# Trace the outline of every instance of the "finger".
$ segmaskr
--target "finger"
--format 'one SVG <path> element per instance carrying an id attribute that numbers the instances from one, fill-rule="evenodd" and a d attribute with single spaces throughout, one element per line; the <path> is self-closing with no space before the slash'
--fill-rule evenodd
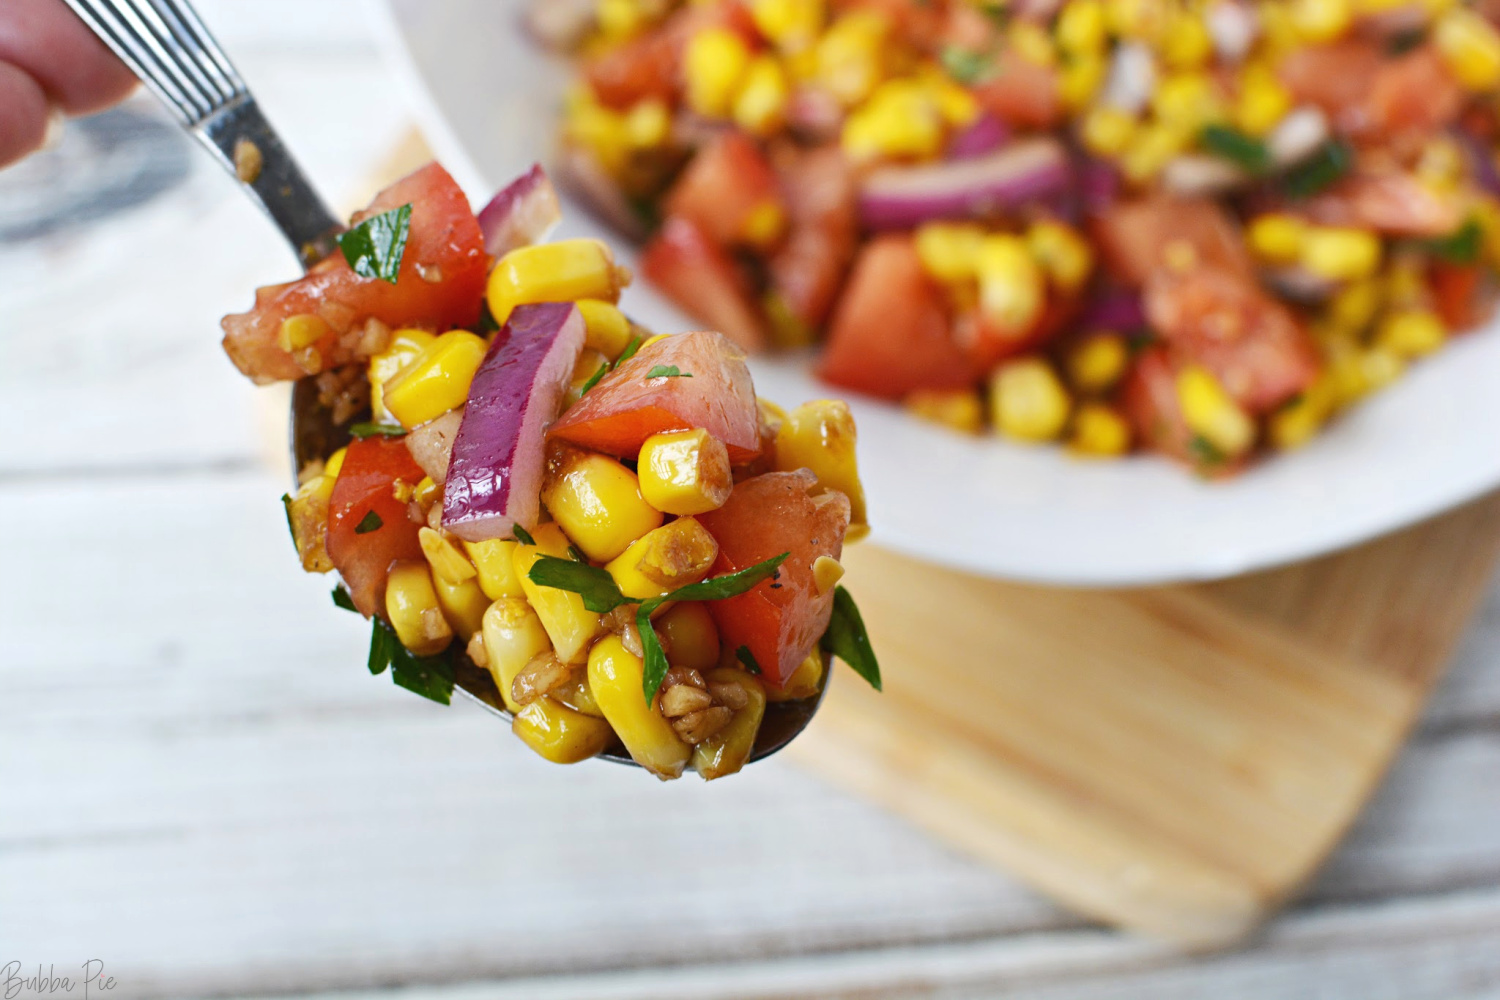
<path id="1" fill-rule="evenodd" d="M 127 96 L 135 85 L 135 77 L 61 0 L 3 0 L 0 4 L 0 58 L 28 72 L 45 90 L 55 104 L 71 114 L 86 114 L 106 108 Z"/>
<path id="2" fill-rule="evenodd" d="M 0 168 L 5 166 L 40 148 L 45 140 L 50 112 L 48 100 L 40 85 L 27 73 L 8 62 L 0 61 Z"/>

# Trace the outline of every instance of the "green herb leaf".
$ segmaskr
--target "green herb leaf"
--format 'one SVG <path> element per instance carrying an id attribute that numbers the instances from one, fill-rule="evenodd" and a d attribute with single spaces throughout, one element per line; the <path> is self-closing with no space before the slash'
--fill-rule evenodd
<path id="1" fill-rule="evenodd" d="M 290 495 L 284 493 L 281 498 L 282 503 L 289 533 L 294 544 L 294 546 L 300 557 L 300 550 L 297 546 L 297 541 L 295 528 L 292 513 L 292 499 Z"/>
<path id="2" fill-rule="evenodd" d="M 393 682 L 399 686 L 444 705 L 450 704 L 455 680 L 455 670 L 451 659 L 447 654 L 425 657 L 417 656 L 403 646 L 393 628 L 376 615 L 373 620 L 369 665 L 370 673 L 378 675 L 391 667 Z"/>
<path id="3" fill-rule="evenodd" d="M 745 645 L 741 645 L 735 652 L 736 659 L 743 665 L 750 674 L 757 676 L 762 676 L 762 670 L 751 650 Z"/>
<path id="4" fill-rule="evenodd" d="M 350 594 L 342 585 L 333 588 L 332 593 L 332 599 L 334 604 L 338 607 L 358 614 L 358 610 L 354 603 Z"/>
<path id="5" fill-rule="evenodd" d="M 1455 232 L 1446 236 L 1423 241 L 1422 246 L 1428 252 L 1450 263 L 1459 264 L 1472 264 L 1478 260 L 1482 246 L 1483 232 L 1480 224 L 1477 219 L 1471 217 Z"/>
<path id="6" fill-rule="evenodd" d="M 1142 353 L 1157 343 L 1158 339 L 1153 331 L 1142 329 L 1133 332 L 1126 337 L 1127 355 L 1132 358 Z"/>
<path id="7" fill-rule="evenodd" d="M 605 613 L 632 601 L 621 593 L 613 578 L 606 570 L 580 562 L 543 555 L 535 562 L 527 575 L 536 584 L 572 592 L 579 595 L 587 609 L 596 613 Z"/>
<path id="8" fill-rule="evenodd" d="M 375 422 L 362 422 L 349 426 L 349 432 L 352 437 L 361 440 L 376 436 L 382 436 L 392 438 L 399 438 L 406 435 L 407 431 L 399 425 Z"/>
<path id="9" fill-rule="evenodd" d="M 669 669 L 669 665 L 658 636 L 650 621 L 650 615 L 657 605 L 648 602 L 639 606 L 636 616 L 636 624 L 643 649 L 643 692 L 647 706 L 652 704 Z"/>
<path id="10" fill-rule="evenodd" d="M 685 377 L 689 378 L 693 377 L 691 373 L 684 373 L 675 365 L 669 366 L 657 365 L 650 370 L 646 376 L 647 380 L 656 378 Z"/>
<path id="11" fill-rule="evenodd" d="M 611 365 L 607 362 L 602 364 L 589 378 L 583 385 L 580 390 L 580 396 L 588 393 L 611 369 Z"/>
<path id="12" fill-rule="evenodd" d="M 383 521 L 378 513 L 371 508 L 355 527 L 355 534 L 363 534 L 372 532 L 380 529 L 383 525 Z"/>
<path id="13" fill-rule="evenodd" d="M 409 235 L 412 206 L 408 204 L 369 218 L 340 235 L 337 242 L 346 260 L 355 273 L 362 277 L 381 280 L 395 285 Z"/>
<path id="14" fill-rule="evenodd" d="M 396 650 L 403 648 L 393 629 L 377 616 L 372 618 L 372 633 L 368 661 L 369 672 L 373 675 L 378 675 L 384 672 L 390 664 Z"/>
<path id="15" fill-rule="evenodd" d="M 1290 169 L 1281 179 L 1281 187 L 1288 196 L 1295 199 L 1311 197 L 1332 185 L 1352 168 L 1354 157 L 1351 148 L 1343 142 L 1335 140 L 1326 143 L 1312 156 Z"/>
<path id="16" fill-rule="evenodd" d="M 994 75 L 996 68 L 994 58 L 988 54 L 964 49 L 957 46 L 950 45 L 943 48 L 939 57 L 942 64 L 949 74 L 958 82 L 965 85 L 976 84 Z"/>
<path id="17" fill-rule="evenodd" d="M 569 545 L 567 550 L 570 556 L 575 562 L 582 563 L 587 563 L 589 559 L 574 545 Z"/>
<path id="18" fill-rule="evenodd" d="M 1198 464 L 1208 466 L 1221 464 L 1227 460 L 1227 456 L 1211 442 L 1200 435 L 1194 435 L 1188 443 L 1188 450 L 1194 461 Z"/>
<path id="19" fill-rule="evenodd" d="M 1426 31 L 1422 28 L 1416 28 L 1394 34 L 1387 42 L 1385 48 L 1387 55 L 1394 56 L 1403 55 L 1420 46 L 1426 40 Z"/>
<path id="20" fill-rule="evenodd" d="M 640 336 L 634 336 L 621 353 L 614 363 L 613 367 L 618 368 L 634 357 L 644 341 Z"/>
<path id="21" fill-rule="evenodd" d="M 500 326 L 489 307 L 487 301 L 481 300 L 481 311 L 476 330 L 482 335 L 498 331 Z"/>
<path id="22" fill-rule="evenodd" d="M 1204 127 L 1199 137 L 1199 145 L 1207 151 L 1230 161 L 1253 175 L 1264 173 L 1271 165 L 1270 155 L 1264 142 L 1232 127 L 1219 124 L 1211 124 Z"/>
<path id="23" fill-rule="evenodd" d="M 515 540 L 527 545 L 535 546 L 535 540 L 527 531 L 518 524 L 513 524 L 513 536 Z"/>
<path id="24" fill-rule="evenodd" d="M 820 648 L 842 660 L 877 691 L 882 689 L 880 669 L 861 615 L 852 597 L 844 587 L 838 586 L 835 590 L 833 610 L 829 625 L 820 641 Z"/>

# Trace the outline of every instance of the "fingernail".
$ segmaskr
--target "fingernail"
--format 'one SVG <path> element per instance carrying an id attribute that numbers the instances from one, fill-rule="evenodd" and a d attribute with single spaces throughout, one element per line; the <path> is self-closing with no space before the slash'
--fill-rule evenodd
<path id="1" fill-rule="evenodd" d="M 60 143 L 66 126 L 67 116 L 60 107 L 54 105 L 50 108 L 46 128 L 43 139 L 42 148 L 47 149 L 53 148 Z"/>

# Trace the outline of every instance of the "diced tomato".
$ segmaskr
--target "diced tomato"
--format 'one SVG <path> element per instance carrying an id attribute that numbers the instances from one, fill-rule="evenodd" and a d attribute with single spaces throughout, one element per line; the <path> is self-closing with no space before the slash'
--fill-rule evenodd
<path id="1" fill-rule="evenodd" d="M 1035 63 L 1011 49 L 1007 49 L 994 60 L 992 75 L 971 89 L 983 108 L 1007 124 L 1021 128 L 1038 129 L 1049 128 L 1061 122 L 1064 111 L 1056 69 Z"/>
<path id="2" fill-rule="evenodd" d="M 278 337 L 282 322 L 293 315 L 320 315 L 331 331 L 313 345 L 321 362 L 313 371 L 334 368 L 369 354 L 360 337 L 366 322 L 373 318 L 391 327 L 423 327 L 440 330 L 470 326 L 478 320 L 489 261 L 480 228 L 461 189 L 440 165 L 432 163 L 385 189 L 353 222 L 410 204 L 412 209 L 408 239 L 395 284 L 356 275 L 340 252 L 333 253 L 296 281 L 260 289 L 251 312 L 226 316 L 222 322 L 225 350 L 239 369 L 257 383 L 297 379 L 311 373 L 280 346 Z"/>
<path id="3" fill-rule="evenodd" d="M 1074 296 L 1064 296 L 1052 293 L 1040 316 L 1028 329 L 1009 335 L 993 326 L 976 310 L 970 323 L 955 323 L 955 329 L 966 329 L 972 332 L 968 342 L 961 334 L 958 338 L 965 347 L 976 371 L 987 372 L 1003 359 L 1038 347 L 1050 341 L 1071 324 L 1080 311 L 1080 300 Z"/>
<path id="4" fill-rule="evenodd" d="M 784 213 L 780 188 L 775 173 L 756 143 L 742 132 L 722 131 L 697 152 L 665 199 L 666 215 L 690 220 L 709 238 L 725 248 L 752 242 L 746 238 L 758 213 L 769 211 Z"/>
<path id="5" fill-rule="evenodd" d="M 549 436 L 622 458 L 635 458 L 646 439 L 656 433 L 702 428 L 725 444 L 732 462 L 738 464 L 755 458 L 760 450 L 758 405 L 743 351 L 717 332 L 693 332 L 666 337 L 640 349 L 635 356 L 609 374 L 561 416 L 549 431 Z M 673 367 L 689 377 L 645 377 L 656 366 Z"/>
<path id="6" fill-rule="evenodd" d="M 327 553 L 348 587 L 355 605 L 366 618 L 383 610 L 386 579 L 392 563 L 401 560 L 424 558 L 418 539 L 419 526 L 409 519 L 407 504 L 397 499 L 393 491 L 398 480 L 415 487 L 425 476 L 402 441 L 380 437 L 351 441 L 330 498 Z"/>
<path id="7" fill-rule="evenodd" d="M 720 544 L 713 575 L 736 572 L 783 553 L 790 553 L 774 577 L 735 597 L 706 603 L 719 630 L 721 644 L 728 649 L 747 648 L 759 667 L 764 681 L 779 689 L 818 643 L 830 621 L 834 592 L 819 593 L 811 568 L 820 555 L 839 559 L 851 512 L 847 496 L 834 490 L 811 498 L 807 492 L 817 483 L 814 475 L 806 469 L 795 472 L 771 472 L 739 482 L 725 505 L 698 518 Z"/>
<path id="8" fill-rule="evenodd" d="M 1176 374 L 1167 348 L 1155 345 L 1143 352 L 1130 367 L 1121 388 L 1120 403 L 1138 438 L 1152 449 L 1189 464 L 1196 464 L 1191 445 L 1193 434 L 1182 415 L 1176 389 Z"/>
<path id="9" fill-rule="evenodd" d="M 1444 236 L 1456 230 L 1463 219 L 1458 202 L 1438 193 L 1409 174 L 1387 172 L 1376 174 L 1357 174 L 1345 179 L 1328 191 L 1308 201 L 1304 211 L 1311 220 L 1320 224 L 1372 229 L 1392 235 L 1431 237 Z"/>
<path id="10" fill-rule="evenodd" d="M 645 246 L 640 261 L 640 270 L 643 276 L 690 314 L 749 350 L 761 350 L 765 341 L 761 318 L 751 299 L 747 282 L 730 257 L 694 224 L 685 219 L 670 218 Z"/>
<path id="11" fill-rule="evenodd" d="M 1366 101 L 1371 93 L 1375 80 L 1388 60 L 1373 41 L 1352 39 L 1321 46 L 1297 46 L 1290 51 L 1277 67 L 1277 77 L 1291 92 L 1298 103 L 1310 103 L 1322 109 L 1340 129 L 1346 131 L 1357 130 L 1366 124 Z"/>
<path id="12" fill-rule="evenodd" d="M 941 292 L 925 274 L 910 236 L 884 235 L 863 246 L 834 314 L 828 339 L 817 374 L 828 382 L 880 397 L 899 400 L 917 388 L 964 388 L 972 385 L 977 377 L 971 362 L 952 337 Z"/>
<path id="13" fill-rule="evenodd" d="M 1175 244 L 1190 248 L 1197 263 L 1253 279 L 1254 270 L 1239 229 L 1226 210 L 1212 200 L 1204 198 L 1178 198 L 1167 195 L 1156 195 L 1134 201 L 1117 203 L 1093 219 L 1092 232 L 1108 270 L 1123 283 L 1136 288 L 1144 284 L 1151 275 L 1164 267 L 1169 248 Z"/>
<path id="14" fill-rule="evenodd" d="M 786 196 L 790 222 L 789 235 L 768 261 L 771 286 L 793 317 L 810 328 L 820 328 L 830 313 L 855 252 L 858 235 L 856 188 L 853 172 L 837 145 L 815 150 L 788 152 L 776 160 L 777 173 Z"/>
<path id="15" fill-rule="evenodd" d="M 1201 267 L 1182 276 L 1162 270 L 1146 285 L 1145 308 L 1152 327 L 1180 356 L 1204 366 L 1218 378 L 1228 393 L 1252 414 L 1262 414 L 1307 388 L 1318 372 L 1318 356 L 1308 336 L 1291 312 L 1256 286 L 1232 274 Z"/>
<path id="16" fill-rule="evenodd" d="M 855 10 L 871 11 L 883 14 L 890 24 L 892 36 L 915 48 L 936 51 L 941 45 L 948 15 L 940 8 L 959 5 L 916 2 L 909 0 L 835 0 L 830 5 L 837 14 Z"/>
<path id="17" fill-rule="evenodd" d="M 1370 129 L 1382 136 L 1403 132 L 1432 133 L 1444 128 L 1457 119 L 1464 102 L 1464 91 L 1446 67 L 1433 45 L 1423 45 L 1395 59 L 1386 61 L 1375 75 L 1363 106 Z"/>
<path id="18" fill-rule="evenodd" d="M 1495 301 L 1493 292 L 1484 281 L 1484 269 L 1478 264 L 1454 264 L 1443 261 L 1435 261 L 1430 268 L 1429 277 L 1435 309 L 1447 328 L 1454 332 L 1470 329 L 1485 322 L 1494 313 Z"/>
<path id="19" fill-rule="evenodd" d="M 608 107 L 624 110 L 645 99 L 656 99 L 670 104 L 675 103 L 678 86 L 680 58 L 680 43 L 674 32 L 658 31 L 649 33 L 610 49 L 586 63 L 584 70 L 585 77 L 598 101 Z"/>

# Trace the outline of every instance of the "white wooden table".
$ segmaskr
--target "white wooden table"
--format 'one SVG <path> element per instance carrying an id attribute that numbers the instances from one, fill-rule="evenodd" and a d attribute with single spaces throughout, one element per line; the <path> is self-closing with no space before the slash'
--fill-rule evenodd
<path id="1" fill-rule="evenodd" d="M 1458 998 L 1500 996 L 1500 588 L 1495 593 L 1383 792 L 1310 892 L 1243 951 L 1192 958 L 1084 924 L 1003 876 L 956 856 L 899 822 L 775 760 L 713 787 L 690 780 L 662 787 L 622 768 L 593 764 L 562 771 L 535 758 L 486 715 L 463 703 L 444 710 L 364 674 L 365 628 L 328 604 L 328 581 L 298 572 L 277 499 L 286 481 L 278 402 L 244 383 L 218 350 L 217 315 L 246 305 L 253 285 L 286 277 L 293 262 L 270 229 L 197 151 L 169 136 L 145 150 L 185 165 L 185 178 L 148 203 L 0 245 L 0 789 L 0 996 L 9 961 L 73 976 L 87 959 L 101 959 L 118 984 L 107 998 L 356 991 L 413 997 L 641 998 L 885 996 Z M 402 101 L 344 0 L 224 0 L 202 5 L 305 164 L 344 209 L 365 194 L 361 179 L 408 126 Z M 0 174 L 0 226 L 39 198 L 22 176 Z M 140 101 L 115 124 L 136 137 L 151 106 Z"/>

